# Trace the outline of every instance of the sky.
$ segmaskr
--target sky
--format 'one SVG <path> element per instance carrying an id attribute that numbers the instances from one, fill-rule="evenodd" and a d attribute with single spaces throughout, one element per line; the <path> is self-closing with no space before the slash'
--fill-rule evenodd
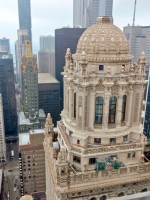
<path id="1" fill-rule="evenodd" d="M 33 52 L 37 54 L 39 47 L 39 35 L 54 35 L 54 30 L 69 25 L 72 27 L 73 23 L 73 0 L 31 0 L 31 6 L 32 28 Z M 19 29 L 18 8 L 17 4 L 18 0 L 0 0 L 0 38 L 5 37 L 10 39 L 10 43 L 11 51 L 14 55 L 14 44 L 17 39 L 17 30 Z M 123 30 L 123 27 L 128 24 L 132 24 L 134 7 L 134 0 L 114 0 L 113 7 L 113 12 L 114 24 Z M 136 16 L 135 25 L 150 26 L 150 0 L 137 0 Z"/>

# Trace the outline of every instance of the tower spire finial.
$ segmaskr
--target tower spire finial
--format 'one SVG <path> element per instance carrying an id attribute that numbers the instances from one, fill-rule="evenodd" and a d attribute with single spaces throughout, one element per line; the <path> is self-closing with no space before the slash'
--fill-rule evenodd
<path id="1" fill-rule="evenodd" d="M 32 56 L 33 55 L 31 49 L 31 44 L 30 40 L 26 40 L 25 43 L 26 47 L 25 54 L 27 56 Z"/>

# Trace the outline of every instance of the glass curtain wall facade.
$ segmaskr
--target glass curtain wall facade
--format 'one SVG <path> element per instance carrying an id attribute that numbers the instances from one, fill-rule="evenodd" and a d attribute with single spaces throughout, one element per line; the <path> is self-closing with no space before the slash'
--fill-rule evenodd
<path id="1" fill-rule="evenodd" d="M 19 21 L 19 28 L 22 30 L 26 30 L 24 29 L 28 30 L 29 37 L 28 40 L 29 38 L 31 42 L 32 40 L 31 24 L 31 9 L 30 0 L 18 0 L 18 5 Z"/>
<path id="2" fill-rule="evenodd" d="M 15 88 L 14 72 L 13 63 L 13 56 L 9 54 L 10 55 L 1 55 L 0 53 L 0 93 L 2 94 L 3 106 L 4 119 L 5 131 L 5 136 L 17 136 L 17 115 L 16 107 Z"/>
<path id="3" fill-rule="evenodd" d="M 145 118 L 144 125 L 144 129 L 143 133 L 149 138 L 150 138 L 150 76 L 149 79 L 148 85 L 147 96 L 146 107 Z"/>
<path id="4" fill-rule="evenodd" d="M 62 73 L 64 69 L 63 68 L 65 65 L 65 59 L 66 51 L 69 46 L 70 49 L 72 54 L 76 52 L 76 47 L 79 39 L 82 34 L 86 29 L 84 28 L 63 28 L 59 29 L 56 29 L 55 32 L 55 74 L 56 78 L 60 83 L 60 89 L 61 107 L 61 111 L 63 108 L 63 76 L 61 75 L 61 71 Z"/>

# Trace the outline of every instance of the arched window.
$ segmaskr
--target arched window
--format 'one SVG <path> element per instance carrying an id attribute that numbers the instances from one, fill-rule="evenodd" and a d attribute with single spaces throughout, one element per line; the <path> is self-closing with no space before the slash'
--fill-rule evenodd
<path id="1" fill-rule="evenodd" d="M 113 96 L 110 98 L 109 107 L 109 116 L 108 123 L 110 124 L 115 123 L 116 108 L 117 98 L 114 96 Z"/>
<path id="2" fill-rule="evenodd" d="M 95 111 L 95 124 L 102 124 L 103 112 L 103 98 L 102 97 L 98 97 L 96 98 Z"/>
<path id="3" fill-rule="evenodd" d="M 128 190 L 127 195 L 131 195 L 135 193 L 131 190 Z"/>
<path id="4" fill-rule="evenodd" d="M 125 118 L 125 114 L 126 106 L 126 99 L 127 99 L 126 95 L 123 96 L 122 107 L 122 111 L 121 122 L 124 122 Z"/>
<path id="5" fill-rule="evenodd" d="M 107 198 L 105 195 L 101 197 L 100 200 L 106 200 Z"/>
<path id="6" fill-rule="evenodd" d="M 89 200 L 96 200 L 98 199 L 94 197 Z"/>
<path id="7" fill-rule="evenodd" d="M 74 93 L 74 118 L 76 118 L 76 93 Z"/>
<path id="8" fill-rule="evenodd" d="M 144 188 L 144 190 L 143 188 L 141 192 L 147 192 L 147 188 Z"/>
<path id="9" fill-rule="evenodd" d="M 118 197 L 124 196 L 124 192 L 122 192 L 118 194 Z"/>

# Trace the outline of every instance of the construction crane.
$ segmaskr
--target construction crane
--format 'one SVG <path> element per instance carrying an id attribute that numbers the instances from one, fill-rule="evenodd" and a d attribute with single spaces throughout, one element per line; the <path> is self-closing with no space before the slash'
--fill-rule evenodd
<path id="1" fill-rule="evenodd" d="M 135 24 L 135 18 L 136 8 L 137 0 L 135 0 L 134 9 L 133 19 L 133 23 L 132 26 L 136 25 Z"/>

